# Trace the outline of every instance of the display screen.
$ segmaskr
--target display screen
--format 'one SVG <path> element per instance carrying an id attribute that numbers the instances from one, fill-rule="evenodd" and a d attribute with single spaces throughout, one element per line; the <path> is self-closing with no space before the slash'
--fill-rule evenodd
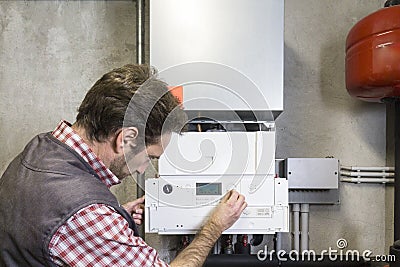
<path id="1" fill-rule="evenodd" d="M 196 195 L 221 195 L 222 193 L 222 184 L 220 183 L 196 183 Z"/>

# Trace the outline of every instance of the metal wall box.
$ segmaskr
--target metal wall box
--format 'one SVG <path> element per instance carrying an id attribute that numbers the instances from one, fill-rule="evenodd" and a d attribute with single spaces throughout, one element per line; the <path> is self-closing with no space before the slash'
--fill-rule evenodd
<path id="1" fill-rule="evenodd" d="M 287 158 L 285 164 L 285 174 L 288 179 L 289 183 L 289 189 L 338 189 L 339 181 L 339 163 L 338 159 L 332 158 Z"/>
<path id="2" fill-rule="evenodd" d="M 298 203 L 315 204 L 337 204 L 340 202 L 339 185 L 339 163 L 338 159 L 332 158 L 287 158 L 289 159 L 277 161 L 278 168 L 277 169 L 279 174 L 288 178 L 289 188 L 289 203 L 292 204 Z"/>
<path id="3" fill-rule="evenodd" d="M 340 202 L 340 194 L 339 189 L 319 190 L 304 190 L 290 189 L 289 192 L 289 203 L 292 204 L 339 204 Z"/>

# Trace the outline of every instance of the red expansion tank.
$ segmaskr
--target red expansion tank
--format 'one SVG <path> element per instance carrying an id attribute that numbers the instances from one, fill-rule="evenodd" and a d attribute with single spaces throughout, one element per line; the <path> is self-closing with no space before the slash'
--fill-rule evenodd
<path id="1" fill-rule="evenodd" d="M 400 97 L 400 5 L 380 9 L 364 18 L 355 25 L 350 31 L 347 37 L 346 44 L 346 86 L 348 91 L 351 96 L 367 101 L 376 102 L 380 102 L 383 98 L 392 97 Z"/>

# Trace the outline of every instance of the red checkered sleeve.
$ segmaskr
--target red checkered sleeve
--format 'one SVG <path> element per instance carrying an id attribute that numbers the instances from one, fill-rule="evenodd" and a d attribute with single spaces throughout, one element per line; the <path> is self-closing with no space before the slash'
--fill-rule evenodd
<path id="1" fill-rule="evenodd" d="M 63 225 L 59 228 L 51 240 L 49 245 L 49 249 L 52 260 L 58 265 L 63 266 L 151 266 L 170 266 L 160 260 L 156 250 L 147 245 L 142 238 L 134 236 L 133 232 L 124 218 L 111 207 L 101 204 L 94 204 L 82 209 L 75 214 Z"/>

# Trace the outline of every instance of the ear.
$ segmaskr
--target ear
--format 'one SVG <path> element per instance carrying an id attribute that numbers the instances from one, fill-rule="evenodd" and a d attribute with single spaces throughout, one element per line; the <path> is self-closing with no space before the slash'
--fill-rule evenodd
<path id="1" fill-rule="evenodd" d="M 138 129 L 135 127 L 126 127 L 128 128 L 123 128 L 116 134 L 115 139 L 115 149 L 117 153 L 123 153 L 124 146 L 125 147 L 132 147 L 136 146 L 136 141 L 138 134 Z"/>

